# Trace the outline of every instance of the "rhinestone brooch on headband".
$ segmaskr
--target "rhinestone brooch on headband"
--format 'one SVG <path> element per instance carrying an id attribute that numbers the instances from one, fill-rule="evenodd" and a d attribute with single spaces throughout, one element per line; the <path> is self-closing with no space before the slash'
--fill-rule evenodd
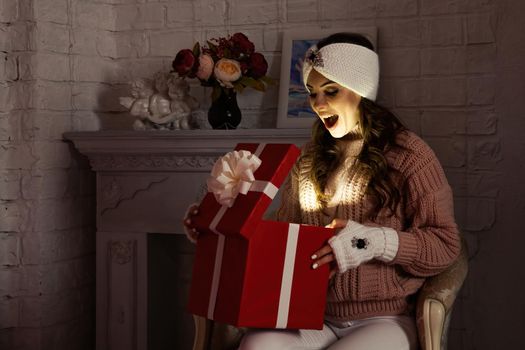
<path id="1" fill-rule="evenodd" d="M 324 67 L 324 63 L 320 51 L 315 48 L 310 48 L 306 55 L 306 60 L 315 67 Z"/>

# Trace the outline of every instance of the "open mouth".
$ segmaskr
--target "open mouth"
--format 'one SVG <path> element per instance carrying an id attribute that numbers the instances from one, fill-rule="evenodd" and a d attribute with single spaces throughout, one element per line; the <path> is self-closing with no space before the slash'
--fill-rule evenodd
<path id="1" fill-rule="evenodd" d="M 333 115 L 325 118 L 323 118 L 323 121 L 326 127 L 329 128 L 333 127 L 336 123 L 339 117 L 338 115 Z"/>

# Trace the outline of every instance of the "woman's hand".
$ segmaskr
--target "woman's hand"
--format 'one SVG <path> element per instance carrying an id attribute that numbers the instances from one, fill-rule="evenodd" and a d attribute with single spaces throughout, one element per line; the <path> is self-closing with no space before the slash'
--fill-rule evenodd
<path id="1" fill-rule="evenodd" d="M 198 214 L 198 208 L 199 204 L 197 203 L 192 203 L 187 209 L 184 216 L 183 221 L 183 226 L 185 233 L 187 237 L 191 242 L 196 243 L 199 233 L 193 226 L 192 219 L 194 216 Z"/>
<path id="2" fill-rule="evenodd" d="M 392 261 L 395 257 L 398 250 L 399 240 L 397 232 L 391 228 L 366 226 L 351 220 L 334 219 L 327 227 L 336 228 L 343 228 L 327 241 L 329 243 L 314 254 L 313 259 L 318 259 L 311 267 L 316 268 L 323 264 L 330 262 L 335 261 L 338 273 L 344 273 L 350 269 L 356 268 L 362 264 L 374 259 L 386 262 Z"/>
<path id="3" fill-rule="evenodd" d="M 334 257 L 333 251 L 330 245 L 327 244 L 314 253 L 311 258 L 315 261 L 312 265 L 312 269 L 316 269 L 324 264 L 331 263 L 330 272 L 329 278 L 332 278 L 336 274 L 337 270 L 337 264 L 332 264 L 335 260 L 335 255 Z M 334 220 L 324 227 L 331 228 L 340 229 L 345 227 L 347 223 L 347 220 L 335 218 Z"/>

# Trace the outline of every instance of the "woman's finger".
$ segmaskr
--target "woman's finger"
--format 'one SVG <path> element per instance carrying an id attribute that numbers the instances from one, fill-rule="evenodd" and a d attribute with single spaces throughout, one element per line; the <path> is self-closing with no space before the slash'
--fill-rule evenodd
<path id="1" fill-rule="evenodd" d="M 334 261 L 334 257 L 332 253 L 325 255 L 321 258 L 317 260 L 312 264 L 312 268 L 315 269 L 316 269 L 323 265 L 331 262 Z"/>
<path id="2" fill-rule="evenodd" d="M 324 227 L 329 228 L 341 228 L 345 227 L 348 221 L 344 219 L 336 218 L 334 218 L 329 224 Z"/>
<path id="3" fill-rule="evenodd" d="M 190 234 L 192 238 L 196 240 L 199 235 L 197 231 L 194 229 L 192 229 Z"/>
<path id="4" fill-rule="evenodd" d="M 199 205 L 196 203 L 192 203 L 188 208 L 186 212 L 186 217 L 190 216 L 194 216 L 194 215 L 198 214 L 198 209 Z"/>
<path id="5" fill-rule="evenodd" d="M 189 228 L 186 226 L 183 227 L 185 233 L 187 237 L 191 242 L 196 243 L 198 238 L 199 234 L 195 229 Z"/>
<path id="6" fill-rule="evenodd" d="M 183 224 L 191 228 L 191 221 L 192 217 L 198 214 L 198 203 L 193 203 L 187 208 L 183 218 Z"/>
<path id="7" fill-rule="evenodd" d="M 198 214 L 198 209 L 199 205 L 196 203 L 194 203 L 194 204 L 190 206 L 190 212 L 193 216 L 194 215 Z"/>
<path id="8" fill-rule="evenodd" d="M 183 220 L 183 224 L 187 229 L 191 230 L 195 230 L 195 229 L 191 220 L 192 219 L 185 219 L 187 220 Z"/>
<path id="9" fill-rule="evenodd" d="M 332 250 L 331 246 L 327 244 L 317 251 L 311 256 L 311 259 L 314 260 L 322 257 L 332 252 Z"/>

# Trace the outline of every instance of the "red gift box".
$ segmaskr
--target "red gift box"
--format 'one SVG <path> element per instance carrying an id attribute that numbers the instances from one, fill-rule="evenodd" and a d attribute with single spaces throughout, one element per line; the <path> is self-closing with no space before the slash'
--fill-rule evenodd
<path id="1" fill-rule="evenodd" d="M 262 220 L 263 215 L 300 153 L 293 144 L 238 144 L 235 150 L 246 150 L 256 155 L 263 161 L 253 174 L 256 181 L 246 195 L 237 195 L 231 207 L 219 204 L 212 192 L 208 193 L 199 206 L 199 213 L 194 219 L 194 225 L 200 233 L 197 245 L 188 307 L 191 313 L 221 322 L 244 327 L 322 329 L 329 271 L 327 264 L 312 270 L 311 255 L 326 243 L 333 234 L 333 229 L 304 225 Z"/>

